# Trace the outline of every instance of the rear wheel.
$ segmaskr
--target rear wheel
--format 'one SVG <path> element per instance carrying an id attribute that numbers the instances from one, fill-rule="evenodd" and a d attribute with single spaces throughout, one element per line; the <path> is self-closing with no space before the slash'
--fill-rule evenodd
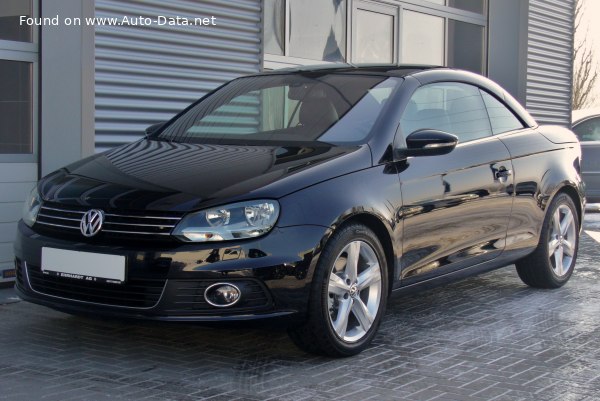
<path id="1" fill-rule="evenodd" d="M 555 198 L 548 209 L 544 222 L 539 244 L 535 251 L 530 255 L 516 263 L 517 271 L 523 282 L 533 287 L 544 288 L 558 288 L 565 284 L 572 274 L 575 266 L 579 241 L 579 220 L 575 205 L 571 197 L 564 193 L 560 193 Z"/>
<path id="2" fill-rule="evenodd" d="M 304 324 L 289 329 L 290 338 L 305 351 L 332 356 L 351 356 L 359 353 L 367 347 L 376 333 L 387 301 L 387 266 L 384 251 L 376 235 L 368 228 L 359 224 L 353 224 L 343 228 L 333 235 L 323 251 L 313 278 L 311 297 L 309 302 L 308 319 Z"/>

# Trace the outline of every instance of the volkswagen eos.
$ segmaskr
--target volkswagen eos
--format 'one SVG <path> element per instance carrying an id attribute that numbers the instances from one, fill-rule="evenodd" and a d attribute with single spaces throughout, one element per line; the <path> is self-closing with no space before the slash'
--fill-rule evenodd
<path id="1" fill-rule="evenodd" d="M 205 96 L 166 123 L 150 126 L 144 139 L 71 164 L 41 179 L 26 201 L 15 244 L 18 294 L 25 300 L 70 313 L 178 321 L 220 321 L 283 318 L 293 341 L 306 351 L 347 357 L 365 349 L 375 336 L 391 294 L 424 288 L 515 263 L 520 278 L 531 287 L 556 288 L 568 282 L 575 265 L 584 207 L 580 145 L 575 135 L 565 127 L 541 126 L 501 87 L 480 75 L 441 67 L 336 65 L 327 67 L 276 71 L 235 79 Z"/>

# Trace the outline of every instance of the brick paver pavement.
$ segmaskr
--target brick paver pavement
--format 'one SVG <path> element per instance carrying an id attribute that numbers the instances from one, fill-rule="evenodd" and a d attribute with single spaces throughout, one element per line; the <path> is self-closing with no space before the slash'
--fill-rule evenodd
<path id="1" fill-rule="evenodd" d="M 425 400 L 600 400 L 600 246 L 587 233 L 582 240 L 577 270 L 569 284 L 558 290 L 533 290 L 522 284 L 511 267 L 419 294 L 393 298 L 380 331 L 371 348 L 357 357 L 337 360 L 307 355 L 295 348 L 282 330 L 241 326 L 211 327 L 189 324 L 166 324 L 96 320 L 71 316 L 24 302 L 0 305 L 0 399 L 5 400 L 173 400 Z M 589 215 L 586 230 L 600 232 L 600 215 Z"/>

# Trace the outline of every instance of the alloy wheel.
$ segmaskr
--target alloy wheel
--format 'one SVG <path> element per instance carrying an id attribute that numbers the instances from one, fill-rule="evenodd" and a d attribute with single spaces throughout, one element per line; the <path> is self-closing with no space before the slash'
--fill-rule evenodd
<path id="1" fill-rule="evenodd" d="M 382 285 L 381 268 L 375 251 L 369 244 L 363 241 L 353 241 L 345 246 L 334 262 L 329 278 L 328 289 L 328 311 L 331 324 L 337 336 L 345 342 L 357 342 L 366 335 L 373 323 L 380 307 L 382 291 Z"/>
<path id="2" fill-rule="evenodd" d="M 571 209 L 565 205 L 561 205 L 556 210 L 552 218 L 551 229 L 548 246 L 548 254 L 554 273 L 559 277 L 565 276 L 571 269 L 575 253 L 577 230 L 573 213 Z"/>

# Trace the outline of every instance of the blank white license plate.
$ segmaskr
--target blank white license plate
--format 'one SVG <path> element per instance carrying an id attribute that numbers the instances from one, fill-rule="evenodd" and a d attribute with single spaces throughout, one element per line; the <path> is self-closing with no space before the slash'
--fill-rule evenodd
<path id="1" fill-rule="evenodd" d="M 125 280 L 125 256 L 74 251 L 43 247 L 41 269 L 43 273 L 65 278 L 69 278 L 95 282 L 123 283 Z"/>

